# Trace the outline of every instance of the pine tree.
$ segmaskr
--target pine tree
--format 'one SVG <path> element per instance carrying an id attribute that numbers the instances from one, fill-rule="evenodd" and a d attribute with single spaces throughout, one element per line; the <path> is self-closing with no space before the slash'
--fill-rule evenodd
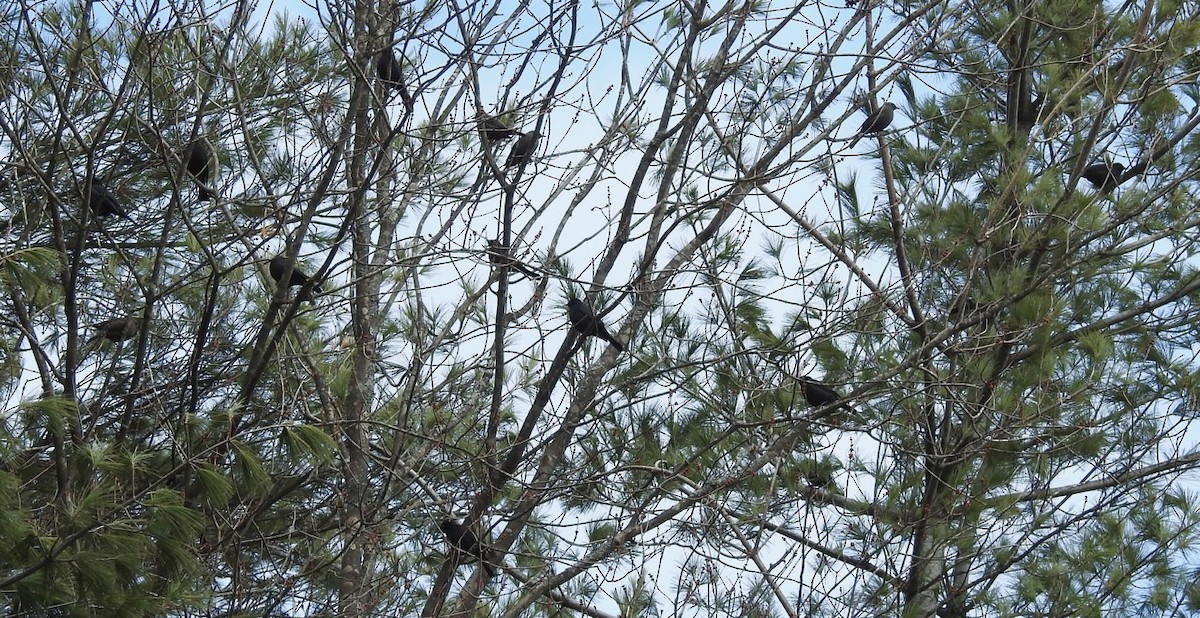
<path id="1" fill-rule="evenodd" d="M 1200 462 L 1194 435 L 1198 276 L 1194 263 L 1197 96 L 1193 75 L 1200 29 L 1186 4 L 1102 6 L 1080 0 L 1004 2 L 706 3 L 478 3 L 469 9 L 363 0 L 320 4 L 320 17 L 260 15 L 241 6 L 155 9 L 103 0 L 10 8 L 1 24 L 0 297 L 0 445 L 0 608 L 11 615 L 500 616 L 952 616 L 1165 615 L 1200 608 L 1189 552 L 1198 522 L 1188 483 Z M 495 114 L 539 140 L 534 160 L 505 170 L 506 149 L 481 137 L 478 122 Z M 221 198 L 200 202 L 181 147 L 200 138 L 221 156 L 208 182 Z M 568 298 L 587 298 L 624 353 L 572 329 Z M 98 221 L 83 199 L 94 180 L 118 195 L 129 218 Z M 378 71 L 383 49 L 403 60 L 404 96 L 391 96 Z M 90 341 L 94 326 L 117 316 L 138 322 L 126 341 Z M 469 551 L 446 542 L 440 522 L 464 522 L 484 547 Z M 270 260 L 279 255 L 304 270 L 297 287 L 275 285 Z M 894 102 L 893 121 L 849 147 L 870 112 Z"/>

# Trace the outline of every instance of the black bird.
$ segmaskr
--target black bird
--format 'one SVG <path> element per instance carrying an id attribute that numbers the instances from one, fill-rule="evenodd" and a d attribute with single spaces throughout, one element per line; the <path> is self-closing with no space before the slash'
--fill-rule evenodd
<path id="1" fill-rule="evenodd" d="M 206 188 L 210 180 L 212 164 L 212 150 L 203 139 L 199 139 L 188 146 L 186 153 L 186 171 L 195 178 L 198 189 L 198 200 L 203 201 L 209 201 L 216 197 L 215 193 Z"/>
<path id="2" fill-rule="evenodd" d="M 121 342 L 135 337 L 139 330 L 139 320 L 132 317 L 126 317 L 106 320 L 92 326 L 95 332 L 85 343 L 90 344 L 99 339 L 105 339 L 114 342 Z"/>
<path id="3" fill-rule="evenodd" d="M 798 378 L 803 396 L 808 404 L 816 409 L 832 405 L 844 399 L 837 392 L 827 385 L 812 379 L 806 375 Z M 857 413 L 847 404 L 843 403 L 824 413 L 823 422 L 834 427 L 843 427 L 846 415 L 840 411 L 843 410 L 852 416 Z"/>
<path id="4" fill-rule="evenodd" d="M 98 216 L 102 216 L 117 215 L 122 217 L 129 218 L 127 213 L 117 200 L 116 196 L 99 180 L 93 179 L 89 187 L 87 203 L 86 204 L 88 209 Z"/>
<path id="5" fill-rule="evenodd" d="M 841 400 L 841 396 L 830 387 L 807 376 L 802 376 L 797 379 L 800 383 L 802 394 L 809 405 L 815 407 L 820 407 L 829 405 Z"/>
<path id="6" fill-rule="evenodd" d="M 1103 192 L 1110 191 L 1120 184 L 1121 178 L 1124 172 L 1124 165 L 1120 163 L 1109 163 L 1105 162 L 1090 165 L 1084 168 L 1082 175 L 1083 178 L 1091 183 L 1093 187 Z"/>
<path id="7" fill-rule="evenodd" d="M 498 141 L 502 141 L 513 137 L 525 135 L 518 129 L 510 127 L 498 118 L 489 116 L 485 116 L 480 122 L 480 130 L 483 137 L 484 141 L 489 143 Z"/>
<path id="8" fill-rule="evenodd" d="M 395 89 L 399 94 L 406 108 L 411 108 L 413 102 L 407 88 L 403 74 L 403 67 L 390 47 L 383 50 L 379 55 L 376 62 L 376 67 L 379 78 L 386 88 Z"/>
<path id="9" fill-rule="evenodd" d="M 269 271 L 272 278 L 278 283 L 283 277 L 288 267 L 291 263 L 284 255 L 279 255 L 271 259 L 269 266 Z M 293 267 L 286 287 L 302 286 L 306 284 L 310 281 L 310 277 L 302 272 L 298 267 Z M 314 292 L 319 293 L 323 291 L 320 285 L 316 284 L 312 288 Z"/>
<path id="10" fill-rule="evenodd" d="M 531 131 L 523 134 L 514 145 L 504 164 L 506 168 L 518 165 L 522 165 L 530 159 L 537 145 L 541 135 L 536 131 Z"/>
<path id="11" fill-rule="evenodd" d="M 881 132 L 889 126 L 893 120 L 896 105 L 890 102 L 885 102 L 880 108 L 873 113 L 869 115 L 860 127 L 858 132 L 848 146 L 852 149 L 864 135 L 875 134 Z"/>
<path id="12" fill-rule="evenodd" d="M 609 333 L 604 325 L 599 319 L 592 307 L 577 298 L 570 298 L 567 305 L 569 319 L 575 329 L 584 336 L 593 336 L 609 342 L 613 346 L 617 348 L 620 353 L 626 349 L 621 342 Z"/>
<path id="13" fill-rule="evenodd" d="M 506 265 L 511 269 L 529 278 L 540 279 L 542 275 L 512 256 L 510 248 L 505 246 L 501 239 L 488 239 L 488 250 L 489 262 L 496 266 L 501 266 Z"/>
<path id="14" fill-rule="evenodd" d="M 456 521 L 449 519 L 443 519 L 439 527 L 451 545 L 462 552 L 480 560 L 489 577 L 495 577 L 495 571 L 491 561 L 490 553 L 484 549 L 475 533 Z"/>

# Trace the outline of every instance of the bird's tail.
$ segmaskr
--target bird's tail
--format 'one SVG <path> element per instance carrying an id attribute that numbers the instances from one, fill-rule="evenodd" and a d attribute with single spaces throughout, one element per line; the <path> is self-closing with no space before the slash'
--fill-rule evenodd
<path id="1" fill-rule="evenodd" d="M 858 133 L 851 141 L 848 147 L 853 149 L 857 144 L 863 135 L 862 133 Z"/>
<path id="2" fill-rule="evenodd" d="M 400 84 L 397 87 L 401 101 L 406 111 L 411 114 L 414 108 L 415 101 L 404 85 Z"/>
<path id="3" fill-rule="evenodd" d="M 513 263 L 513 268 L 526 276 L 534 279 L 538 279 L 542 278 L 543 274 L 524 264 L 518 261 Z"/>
<path id="4" fill-rule="evenodd" d="M 610 343 L 613 347 L 617 348 L 619 352 L 625 352 L 625 346 L 615 337 L 606 331 L 601 330 L 598 334 L 600 337 Z"/>
<path id="5" fill-rule="evenodd" d="M 315 285 L 308 291 L 298 296 L 299 302 L 307 302 L 315 305 L 317 296 L 323 294 L 323 290 L 319 285 Z"/>
<path id="6" fill-rule="evenodd" d="M 199 201 L 206 202 L 211 200 L 217 197 L 217 194 L 203 187 L 200 187 L 198 197 Z"/>

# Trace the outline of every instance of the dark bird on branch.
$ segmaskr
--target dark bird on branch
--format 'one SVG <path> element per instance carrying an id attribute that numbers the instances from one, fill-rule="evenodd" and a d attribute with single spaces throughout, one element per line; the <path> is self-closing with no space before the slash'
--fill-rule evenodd
<path id="1" fill-rule="evenodd" d="M 524 133 L 518 129 L 510 127 L 498 118 L 489 116 L 485 116 L 480 122 L 480 130 L 484 141 L 490 143 L 524 135 Z"/>
<path id="2" fill-rule="evenodd" d="M 808 404 L 814 408 L 821 408 L 835 404 L 844 399 L 830 386 L 802 375 L 798 380 L 800 384 L 802 394 Z M 844 420 L 844 415 L 836 411 L 844 410 L 852 415 L 856 412 L 847 404 L 843 403 L 831 411 L 825 418 L 825 422 L 834 427 L 842 427 Z"/>
<path id="3" fill-rule="evenodd" d="M 218 195 L 207 188 L 211 175 L 213 154 L 211 149 L 202 137 L 190 144 L 186 152 L 186 171 L 196 180 L 199 201 L 209 201 Z"/>
<path id="4" fill-rule="evenodd" d="M 451 546 L 462 552 L 479 560 L 490 578 L 495 576 L 495 571 L 491 561 L 491 555 L 481 544 L 476 534 L 455 520 L 445 519 L 438 526 L 446 537 Z"/>
<path id="5" fill-rule="evenodd" d="M 879 109 L 869 115 L 860 127 L 858 132 L 854 137 L 849 145 L 850 149 L 854 147 L 862 137 L 866 135 L 879 133 L 888 127 L 893 120 L 894 116 L 895 104 L 886 101 Z"/>
<path id="6" fill-rule="evenodd" d="M 376 62 L 377 73 L 386 90 L 390 88 L 398 92 L 405 107 L 410 110 L 413 106 L 413 100 L 407 89 L 403 73 L 403 66 L 390 47 L 383 50 L 379 55 Z"/>
<path id="7" fill-rule="evenodd" d="M 284 255 L 279 255 L 271 259 L 269 266 L 269 271 L 272 278 L 279 283 L 284 276 L 291 262 Z M 310 281 L 310 277 L 302 272 L 298 267 L 293 267 L 286 287 L 302 286 L 306 284 Z M 323 291 L 320 285 L 316 284 L 312 288 L 314 292 L 319 293 Z"/>
<path id="8" fill-rule="evenodd" d="M 593 336 L 608 342 L 620 352 L 625 351 L 625 346 L 617 339 L 609 333 L 596 314 L 593 308 L 578 298 L 570 298 L 567 305 L 569 320 L 575 329 L 584 336 Z"/>
<path id="9" fill-rule="evenodd" d="M 525 132 L 514 144 L 504 164 L 506 168 L 524 164 L 531 159 L 533 153 L 536 148 L 540 138 L 540 134 L 536 131 Z"/>
<path id="10" fill-rule="evenodd" d="M 126 211 L 117 200 L 116 196 L 99 180 L 93 179 L 89 187 L 88 198 L 86 204 L 88 209 L 98 216 L 106 216 L 115 215 L 127 218 L 130 218 Z"/>
<path id="11" fill-rule="evenodd" d="M 1110 191 L 1120 184 L 1122 176 L 1124 172 L 1124 165 L 1120 163 L 1111 163 L 1106 162 L 1089 165 L 1083 169 L 1082 178 L 1090 182 L 1094 188 L 1106 193 Z"/>
<path id="12" fill-rule="evenodd" d="M 139 320 L 132 317 L 126 317 L 106 320 L 92 326 L 95 332 L 85 343 L 90 344 L 99 339 L 105 339 L 114 342 L 121 342 L 135 337 L 139 330 Z"/>
<path id="13" fill-rule="evenodd" d="M 488 250 L 489 262 L 496 266 L 502 266 L 506 265 L 512 270 L 529 278 L 540 279 L 542 274 L 534 270 L 512 256 L 510 248 L 504 245 L 500 239 L 488 239 Z"/>
<path id="14" fill-rule="evenodd" d="M 841 396 L 830 387 L 807 376 L 801 376 L 799 379 L 803 396 L 809 405 L 815 407 L 820 407 L 832 404 L 842 399 Z"/>

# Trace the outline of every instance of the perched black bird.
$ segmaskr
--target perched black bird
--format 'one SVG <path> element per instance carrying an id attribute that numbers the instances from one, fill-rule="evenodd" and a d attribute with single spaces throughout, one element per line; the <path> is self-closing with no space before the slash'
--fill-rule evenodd
<path id="1" fill-rule="evenodd" d="M 89 187 L 86 205 L 88 209 L 98 216 L 102 216 L 117 215 L 122 217 L 129 218 L 127 213 L 117 200 L 116 196 L 99 180 L 93 179 Z"/>
<path id="2" fill-rule="evenodd" d="M 837 392 L 827 385 L 812 379 L 806 375 L 798 378 L 803 396 L 808 404 L 816 409 L 838 403 L 844 399 Z M 840 411 L 844 410 L 852 416 L 856 413 L 848 404 L 842 404 L 822 413 L 822 422 L 832 427 L 842 427 L 847 415 Z"/>
<path id="3" fill-rule="evenodd" d="M 92 326 L 95 332 L 85 343 L 90 344 L 99 339 L 105 339 L 114 342 L 121 342 L 135 337 L 139 330 L 139 319 L 131 317 L 125 317 L 106 320 Z"/>
<path id="4" fill-rule="evenodd" d="M 269 266 L 269 271 L 272 278 L 278 283 L 283 277 L 290 263 L 288 259 L 283 255 L 279 255 L 271 259 Z M 286 287 L 302 286 L 306 284 L 310 281 L 310 277 L 302 272 L 298 267 L 293 267 Z M 316 284 L 312 288 L 314 292 L 319 293 L 323 291 L 320 285 Z"/>
<path id="5" fill-rule="evenodd" d="M 210 180 L 212 165 L 212 150 L 203 139 L 199 139 L 188 146 L 186 153 L 186 171 L 195 178 L 199 192 L 198 199 L 202 201 L 209 201 L 216 197 L 215 193 L 206 188 Z"/>
<path id="6" fill-rule="evenodd" d="M 379 55 L 376 62 L 376 67 L 379 78 L 386 88 L 391 88 L 398 92 L 406 108 L 411 108 L 413 103 L 411 96 L 408 91 L 403 74 L 403 67 L 391 47 L 383 50 Z"/>
<path id="7" fill-rule="evenodd" d="M 578 298 L 570 298 L 567 305 L 569 319 L 575 329 L 584 336 L 593 336 L 608 342 L 622 352 L 626 349 L 623 344 L 608 332 L 606 328 L 596 315 L 592 307 L 586 304 Z"/>
<path id="8" fill-rule="evenodd" d="M 525 135 L 518 129 L 507 126 L 503 121 L 496 117 L 486 116 L 480 122 L 480 130 L 483 137 L 484 141 L 489 143 L 498 141 L 502 141 L 513 137 Z"/>
<path id="9" fill-rule="evenodd" d="M 523 134 L 514 144 L 504 164 L 506 168 L 518 165 L 522 165 L 530 159 L 540 139 L 540 134 L 536 131 L 531 131 Z"/>
<path id="10" fill-rule="evenodd" d="M 895 104 L 886 101 L 878 110 L 868 116 L 861 125 L 858 132 L 848 146 L 852 149 L 864 135 L 875 134 L 881 132 L 889 126 L 893 120 L 894 116 Z"/>
<path id="11" fill-rule="evenodd" d="M 491 561 L 491 554 L 484 549 L 475 533 L 456 521 L 449 519 L 443 519 L 439 527 L 451 545 L 462 552 L 480 560 L 489 577 L 495 577 L 495 571 Z"/>
<path id="12" fill-rule="evenodd" d="M 540 279 L 542 275 L 512 256 L 510 248 L 504 245 L 501 239 L 488 239 L 488 250 L 489 262 L 494 265 L 499 266 L 507 265 L 512 270 L 524 276 L 536 279 Z"/>
<path id="13" fill-rule="evenodd" d="M 1105 162 L 1090 165 L 1083 169 L 1082 177 L 1093 185 L 1093 187 L 1103 192 L 1110 191 L 1120 184 L 1121 178 L 1124 172 L 1124 165 L 1120 163 L 1109 163 Z"/>
<path id="14" fill-rule="evenodd" d="M 798 377 L 803 395 L 808 404 L 814 407 L 820 407 L 832 404 L 842 399 L 841 396 L 829 386 L 805 376 Z"/>

